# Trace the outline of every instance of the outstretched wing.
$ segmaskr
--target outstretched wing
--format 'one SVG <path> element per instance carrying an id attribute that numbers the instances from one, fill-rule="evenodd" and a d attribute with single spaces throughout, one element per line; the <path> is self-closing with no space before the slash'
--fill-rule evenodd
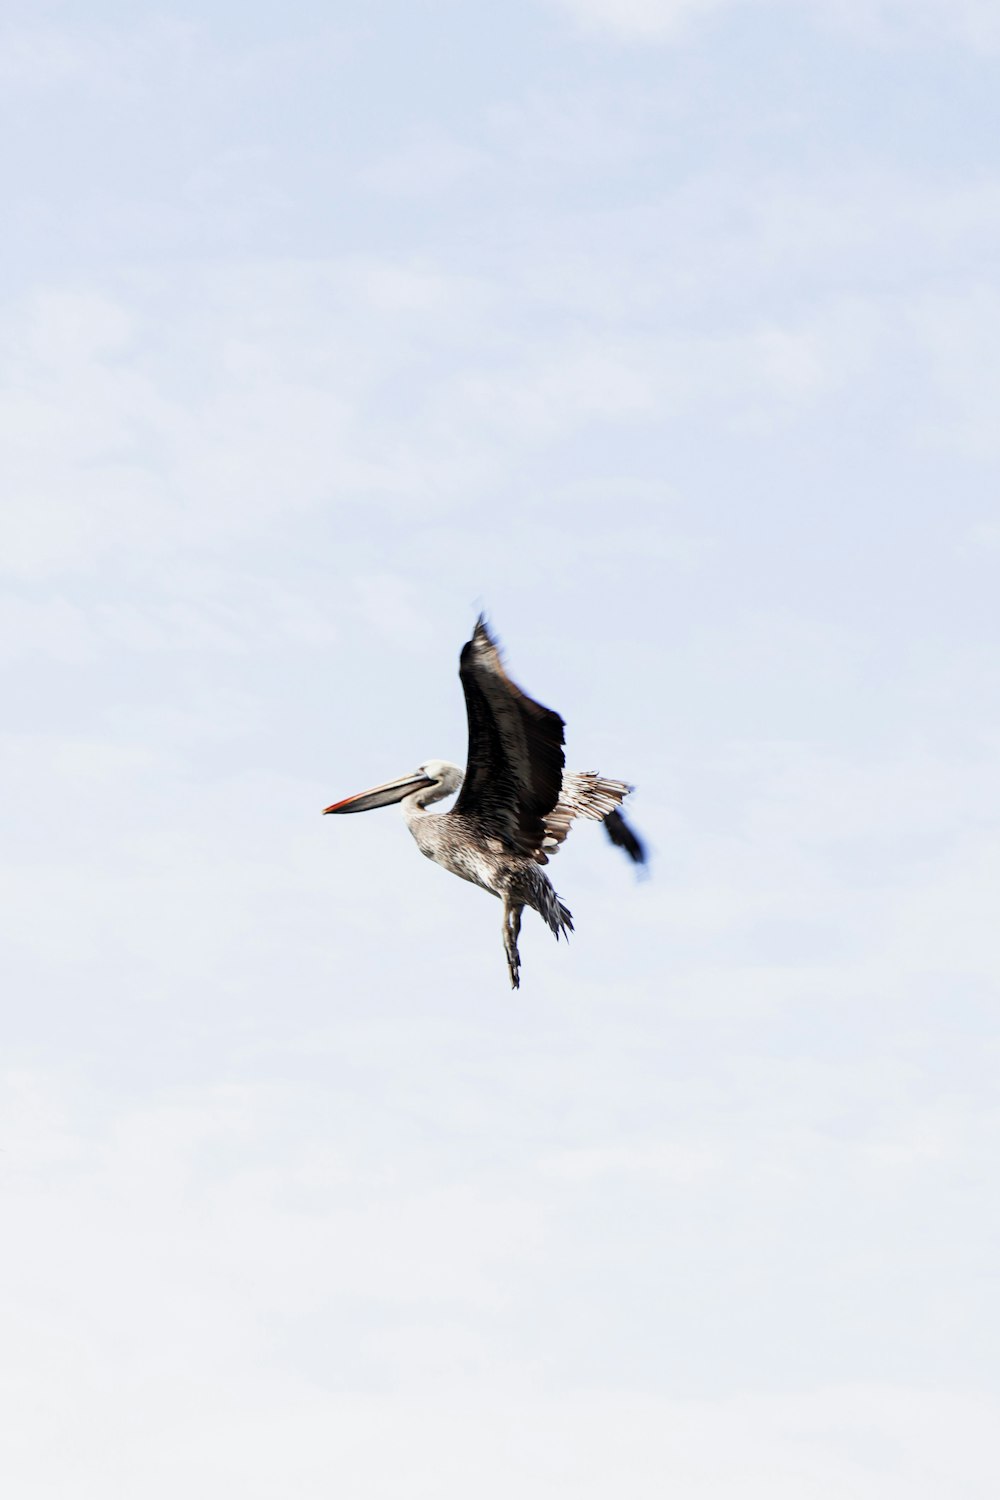
<path id="1" fill-rule="evenodd" d="M 546 863 L 549 856 L 556 853 L 568 834 L 573 821 L 578 817 L 604 822 L 609 829 L 613 818 L 624 825 L 624 821 L 617 810 L 623 800 L 633 789 L 629 784 L 590 772 L 564 772 L 560 796 L 555 807 L 545 818 L 545 839 L 536 856 L 539 863 Z"/>
<path id="2" fill-rule="evenodd" d="M 546 834 L 545 819 L 558 802 L 562 783 L 564 726 L 561 716 L 527 696 L 505 673 L 496 642 L 490 634 L 483 616 L 479 617 L 471 639 L 463 648 L 460 659 L 460 676 L 465 694 L 469 729 L 468 761 L 462 788 L 453 812 L 476 819 L 490 833 L 515 850 L 530 855 L 542 846 Z"/>
<path id="3" fill-rule="evenodd" d="M 608 836 L 612 843 L 624 849 L 633 862 L 639 865 L 645 865 L 647 858 L 647 852 L 644 844 L 619 811 L 614 810 L 605 817 L 604 824 Z"/>

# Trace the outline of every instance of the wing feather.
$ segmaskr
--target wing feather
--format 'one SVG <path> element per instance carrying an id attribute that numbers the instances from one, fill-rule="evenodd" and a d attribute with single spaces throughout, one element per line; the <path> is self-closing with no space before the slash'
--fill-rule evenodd
<path id="1" fill-rule="evenodd" d="M 647 853 L 644 843 L 625 819 L 619 811 L 611 811 L 604 820 L 605 830 L 612 843 L 624 850 L 633 862 L 641 866 L 647 863 Z"/>
<path id="2" fill-rule="evenodd" d="M 613 819 L 623 822 L 617 808 L 633 788 L 624 782 L 605 777 L 593 772 L 565 772 L 563 778 L 560 796 L 556 805 L 545 819 L 545 838 L 539 856 L 540 862 L 555 853 L 567 836 L 573 821 L 578 817 L 605 822 L 606 826 L 611 825 Z"/>
<path id="3" fill-rule="evenodd" d="M 483 616 L 479 616 L 471 639 L 463 648 L 460 659 L 460 675 L 466 700 L 469 731 L 468 761 L 462 788 L 453 812 L 479 820 L 490 832 L 518 851 L 529 855 L 540 849 L 546 835 L 545 819 L 559 801 L 564 763 L 564 722 L 559 715 L 527 696 L 508 676 Z"/>

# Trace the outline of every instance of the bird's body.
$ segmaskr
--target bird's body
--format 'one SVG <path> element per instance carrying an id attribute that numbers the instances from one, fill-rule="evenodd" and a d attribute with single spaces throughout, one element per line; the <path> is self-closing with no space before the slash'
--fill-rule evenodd
<path id="1" fill-rule="evenodd" d="M 527 905 L 539 913 L 557 937 L 573 930 L 572 915 L 559 899 L 548 878 L 534 859 L 511 850 L 501 837 L 489 834 L 480 821 L 456 811 L 437 816 L 421 807 L 419 790 L 404 799 L 404 816 L 417 845 L 426 856 L 454 874 L 501 898 L 504 908 L 504 937 L 512 986 L 518 988 L 520 963 L 517 946 L 521 910 Z"/>
<path id="2" fill-rule="evenodd" d="M 401 801 L 408 827 L 422 853 L 456 875 L 496 895 L 503 903 L 505 948 L 512 987 L 518 988 L 520 963 L 517 941 L 523 907 L 529 906 L 540 914 L 557 938 L 573 930 L 572 917 L 541 868 L 565 838 L 575 816 L 607 821 L 612 841 L 621 844 L 636 862 L 645 860 L 643 848 L 618 811 L 630 786 L 595 774 L 564 772 L 562 718 L 525 695 L 504 672 L 497 648 L 481 616 L 461 656 L 460 670 L 469 718 L 469 750 L 466 771 L 445 761 L 427 760 L 417 772 L 327 807 L 327 813 L 359 812 Z M 458 792 L 457 802 L 447 814 L 432 813 L 429 806 Z"/>

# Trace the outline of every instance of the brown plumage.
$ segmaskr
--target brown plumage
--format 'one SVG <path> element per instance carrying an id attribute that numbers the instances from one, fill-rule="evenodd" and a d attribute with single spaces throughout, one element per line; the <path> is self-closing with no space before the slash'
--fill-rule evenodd
<path id="1" fill-rule="evenodd" d="M 476 622 L 472 638 L 461 651 L 459 673 L 466 699 L 469 734 L 466 773 L 454 812 L 486 820 L 523 854 L 534 855 L 546 837 L 545 816 L 554 809 L 560 796 L 564 764 L 564 722 L 560 715 L 527 696 L 506 674 L 495 640 L 490 637 L 483 615 Z"/>
<path id="2" fill-rule="evenodd" d="M 572 930 L 572 917 L 541 869 L 562 844 L 575 817 L 605 821 L 611 839 L 638 861 L 645 859 L 643 847 L 621 817 L 618 807 L 631 790 L 627 784 L 593 774 L 564 771 L 564 724 L 560 715 L 529 697 L 507 676 L 495 641 L 481 615 L 460 657 L 460 675 L 466 700 L 469 734 L 466 771 L 443 761 L 426 761 L 416 772 L 325 808 L 328 813 L 350 813 L 401 802 L 408 826 L 423 854 L 451 871 L 503 900 L 503 933 L 511 986 L 519 987 L 518 935 L 524 905 L 536 910 L 558 938 Z M 458 792 L 452 811 L 430 815 L 427 807 Z"/>

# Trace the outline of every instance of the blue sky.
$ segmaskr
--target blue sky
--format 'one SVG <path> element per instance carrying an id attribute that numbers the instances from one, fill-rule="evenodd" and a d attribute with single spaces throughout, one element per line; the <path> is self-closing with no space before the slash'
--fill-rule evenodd
<path id="1" fill-rule="evenodd" d="M 1000 679 L 996 670 L 1000 373 L 1000 7 L 993 1 L 552 0 L 491 7 L 452 3 L 193 5 L 8 5 L 0 39 L 5 261 L 0 365 L 4 1020 L 0 1154 L 7 1232 L 0 1247 L 5 1476 L 19 1495 L 390 1497 L 684 1495 L 685 1500 L 923 1500 L 996 1494 L 996 1207 Z M 521 992 L 508 992 L 496 903 L 422 861 L 395 812 L 324 822 L 325 803 L 465 747 L 457 652 L 485 606 L 519 682 L 567 718 L 569 764 L 635 781 L 634 818 L 655 850 L 652 879 L 639 884 L 595 829 L 576 829 L 551 872 L 578 925 L 568 949 L 528 918 Z"/>

